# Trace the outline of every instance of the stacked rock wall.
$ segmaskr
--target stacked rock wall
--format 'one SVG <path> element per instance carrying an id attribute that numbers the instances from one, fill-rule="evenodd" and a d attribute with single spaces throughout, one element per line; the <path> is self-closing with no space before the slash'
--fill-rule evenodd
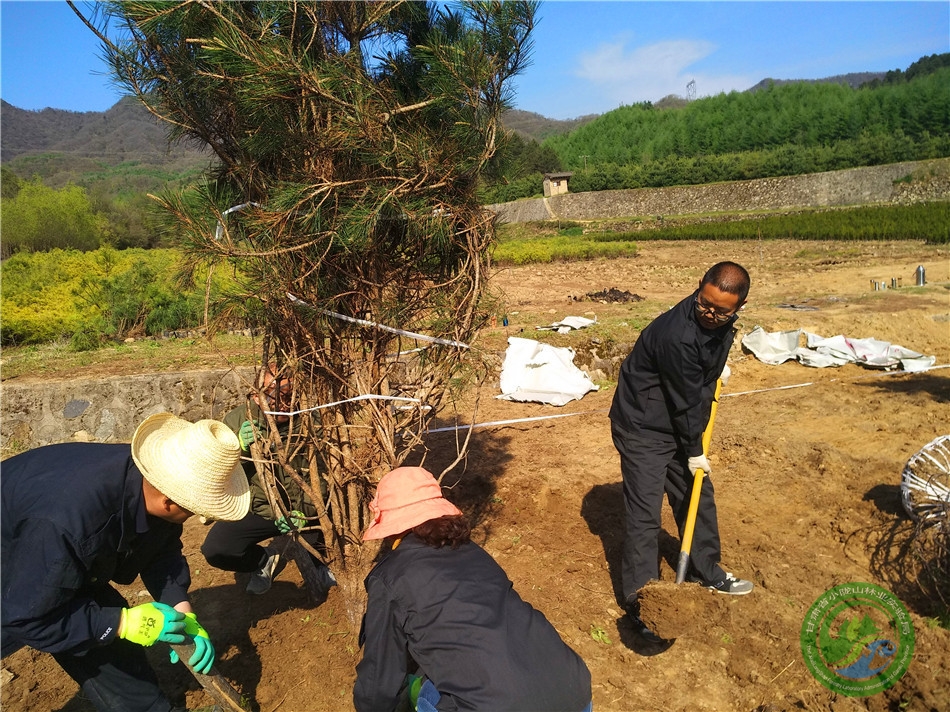
<path id="1" fill-rule="evenodd" d="M 219 419 L 246 397 L 253 374 L 253 368 L 126 376 L 100 380 L 76 380 L 29 383 L 4 382 L 2 392 L 2 426 L 0 434 L 4 456 L 42 445 L 68 441 L 128 442 L 140 422 L 153 413 L 169 412 L 191 421 L 207 418 Z"/>
<path id="2" fill-rule="evenodd" d="M 950 158 L 909 162 L 812 174 L 710 184 L 650 189 L 619 190 L 569 194 L 490 205 L 503 222 L 513 223 L 551 219 L 580 220 L 666 216 L 710 213 L 777 210 L 801 207 L 827 207 L 889 203 L 904 203 L 950 199 Z"/>

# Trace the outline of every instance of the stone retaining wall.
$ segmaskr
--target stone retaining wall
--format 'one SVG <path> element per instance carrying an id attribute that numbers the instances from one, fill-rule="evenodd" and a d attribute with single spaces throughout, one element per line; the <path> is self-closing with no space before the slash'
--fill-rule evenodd
<path id="1" fill-rule="evenodd" d="M 229 410 L 243 401 L 255 373 L 252 368 L 139 375 L 97 380 L 90 379 L 33 383 L 4 382 L 2 389 L 2 416 L 0 434 L 4 455 L 48 444 L 70 441 L 129 442 L 138 424 L 148 416 L 160 412 L 170 412 L 191 421 L 207 418 L 220 419 Z"/>
<path id="2" fill-rule="evenodd" d="M 925 160 L 812 174 L 712 184 L 651 189 L 620 190 L 567 194 L 487 206 L 499 215 L 502 221 L 514 223 L 550 219 L 583 220 L 628 217 L 670 216 L 703 213 L 775 210 L 803 207 L 826 207 L 950 199 L 950 187 L 946 178 L 950 168 L 950 159 Z M 898 182 L 912 175 L 926 188 L 922 194 L 908 196 L 910 183 Z"/>

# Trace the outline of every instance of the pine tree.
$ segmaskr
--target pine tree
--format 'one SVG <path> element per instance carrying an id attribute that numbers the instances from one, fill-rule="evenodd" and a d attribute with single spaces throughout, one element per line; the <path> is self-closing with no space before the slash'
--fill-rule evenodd
<path id="1" fill-rule="evenodd" d="M 172 137 L 207 145 L 218 159 L 199 188 L 161 197 L 169 225 L 195 268 L 207 263 L 235 270 L 244 287 L 216 312 L 221 316 L 251 308 L 263 321 L 262 364 L 275 363 L 294 380 L 291 409 L 301 437 L 281 440 L 272 416 L 267 415 L 270 437 L 279 455 L 264 468 L 285 467 L 296 453 L 304 453 L 311 467 L 299 482 L 322 506 L 318 523 L 327 543 L 325 555 L 342 588 L 353 624 L 362 613 L 362 580 L 376 550 L 361 546 L 360 535 L 370 518 L 368 505 L 380 476 L 401 464 L 425 459 L 427 426 L 452 402 L 451 384 L 485 374 L 472 346 L 492 307 L 486 283 L 495 233 L 492 215 L 479 206 L 476 194 L 480 174 L 504 140 L 498 118 L 511 99 L 508 80 L 526 65 L 536 2 L 469 2 L 450 9 L 434 2 L 196 2 L 115 2 L 90 25 L 120 27 L 115 41 L 98 29 L 114 78 L 168 126 Z"/>

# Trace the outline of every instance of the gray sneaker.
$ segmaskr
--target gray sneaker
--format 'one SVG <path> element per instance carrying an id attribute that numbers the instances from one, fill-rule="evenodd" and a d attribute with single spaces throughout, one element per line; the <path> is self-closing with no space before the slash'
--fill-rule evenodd
<path id="1" fill-rule="evenodd" d="M 269 555 L 263 567 L 258 571 L 252 574 L 250 579 L 246 587 L 246 592 L 257 595 L 261 595 L 268 592 L 272 585 L 273 579 L 282 567 L 280 565 L 282 562 L 279 554 L 269 549 L 267 549 Z"/>
<path id="2" fill-rule="evenodd" d="M 722 581 L 712 584 L 705 583 L 697 578 L 691 578 L 692 581 L 699 583 L 716 592 L 731 595 L 745 595 L 751 592 L 755 585 L 749 581 L 737 578 L 732 573 L 726 572 L 725 577 Z"/>

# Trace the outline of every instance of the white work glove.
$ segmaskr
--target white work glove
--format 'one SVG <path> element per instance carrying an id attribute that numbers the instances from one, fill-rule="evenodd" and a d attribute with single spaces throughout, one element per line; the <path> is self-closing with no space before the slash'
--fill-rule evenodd
<path id="1" fill-rule="evenodd" d="M 726 386 L 731 375 L 731 370 L 727 363 L 724 367 L 719 379 L 724 387 Z"/>
<path id="2" fill-rule="evenodd" d="M 705 455 L 696 455 L 698 456 L 689 457 L 687 465 L 690 474 L 695 475 L 696 471 L 700 469 L 704 471 L 705 475 L 709 475 L 711 472 L 711 467 L 707 458 Z"/>

